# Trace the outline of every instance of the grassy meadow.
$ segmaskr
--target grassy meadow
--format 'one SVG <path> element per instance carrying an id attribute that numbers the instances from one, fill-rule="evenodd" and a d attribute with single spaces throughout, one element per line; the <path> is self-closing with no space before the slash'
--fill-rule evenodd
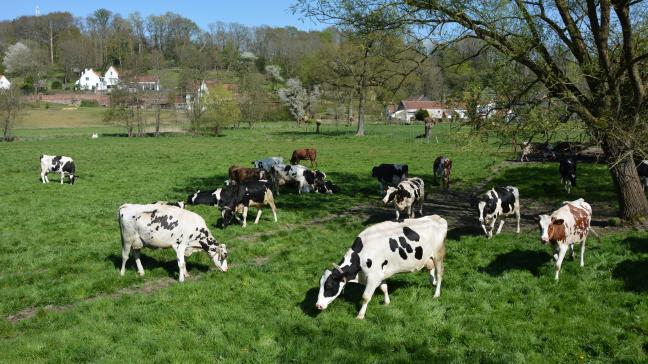
<path id="1" fill-rule="evenodd" d="M 221 137 L 168 136 L 157 138 L 102 137 L 90 140 L 93 125 L 71 129 L 24 128 L 16 132 L 24 140 L 0 144 L 4 172 L 0 184 L 0 350 L 0 362 L 198 362 L 249 363 L 540 362 L 648 362 L 648 232 L 605 227 L 605 218 L 596 226 L 602 241 L 589 237 L 584 269 L 566 257 L 558 284 L 555 280 L 550 248 L 541 244 L 531 216 L 558 207 L 561 201 L 583 197 L 597 207 L 613 208 L 616 204 L 609 175 L 604 165 L 579 165 L 579 183 L 569 197 L 560 186 L 556 163 L 510 163 L 511 153 L 488 143 L 463 144 L 464 135 L 448 124 L 434 127 L 440 143 L 414 139 L 423 126 L 368 125 L 366 138 L 353 137 L 353 128 L 325 126 L 323 135 L 312 134 L 312 127 L 298 128 L 292 124 L 272 123 L 250 129 L 226 130 Z M 363 287 L 352 284 L 324 313 L 314 308 L 321 274 L 349 248 L 355 236 L 369 225 L 392 217 L 393 209 L 381 207 L 377 181 L 371 178 L 371 167 L 380 163 L 408 162 L 411 175 L 423 177 L 431 197 L 425 207 L 425 214 L 446 212 L 431 201 L 444 198 L 438 186 L 432 185 L 432 160 L 441 153 L 453 158 L 453 200 L 447 205 L 468 211 L 470 194 L 498 183 L 517 185 L 523 198 L 524 223 L 521 235 L 514 234 L 514 223 L 507 221 L 502 234 L 489 241 L 478 234 L 476 219 L 450 219 L 445 274 L 440 298 L 434 301 L 426 272 L 397 275 L 388 282 L 392 304 L 385 306 L 379 289 L 370 303 L 365 321 L 355 320 Z M 319 167 L 342 189 L 339 195 L 299 194 L 287 187 L 276 197 L 279 222 L 274 224 L 267 209 L 258 225 L 232 226 L 222 231 L 213 226 L 219 214 L 215 207 L 188 206 L 203 217 L 218 240 L 228 244 L 230 271 L 219 273 L 204 253 L 197 253 L 187 259 L 190 276 L 184 284 L 177 283 L 177 264 L 172 250 L 142 250 L 145 277 L 139 277 L 131 259 L 125 276 L 120 278 L 121 244 L 116 212 L 120 204 L 185 199 L 190 192 L 221 186 L 232 163 L 248 166 L 253 159 L 279 155 L 287 159 L 296 147 L 317 147 Z M 79 178 L 75 185 L 58 185 L 58 175 L 50 174 L 50 185 L 39 182 L 39 155 L 62 154 L 75 158 Z"/>

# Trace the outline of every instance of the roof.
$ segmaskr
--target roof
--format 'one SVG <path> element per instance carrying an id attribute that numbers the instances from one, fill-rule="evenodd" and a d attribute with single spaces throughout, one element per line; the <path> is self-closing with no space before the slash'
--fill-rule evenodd
<path id="1" fill-rule="evenodd" d="M 159 78 L 153 75 L 137 75 L 133 77 L 133 81 L 143 83 L 155 83 L 159 82 Z"/>
<path id="2" fill-rule="evenodd" d="M 403 105 L 403 108 L 408 110 L 411 109 L 448 109 L 448 106 L 444 103 L 433 101 L 412 101 L 404 100 L 400 103 Z"/>
<path id="3" fill-rule="evenodd" d="M 404 100 L 407 101 L 432 101 L 424 95 L 420 95 L 418 96 L 411 96 Z"/>
<path id="4" fill-rule="evenodd" d="M 102 77 L 101 73 L 99 73 L 95 71 L 92 69 L 87 69 L 85 72 L 84 70 L 84 74 L 86 71 L 89 72 L 91 72 L 97 76 L 98 77 Z"/>
<path id="5" fill-rule="evenodd" d="M 117 68 L 112 65 L 106 70 L 106 72 L 112 68 L 117 75 L 119 75 L 119 70 L 118 72 Z"/>
<path id="6" fill-rule="evenodd" d="M 226 89 L 230 91 L 237 91 L 238 88 L 236 84 L 228 83 L 223 83 L 217 80 L 203 80 L 207 88 L 208 89 L 209 89 L 214 86 L 221 85 Z"/>

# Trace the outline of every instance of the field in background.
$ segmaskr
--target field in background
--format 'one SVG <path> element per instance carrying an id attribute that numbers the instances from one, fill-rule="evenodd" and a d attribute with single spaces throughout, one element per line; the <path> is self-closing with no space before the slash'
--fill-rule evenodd
<path id="1" fill-rule="evenodd" d="M 81 123 L 70 129 L 21 129 L 26 141 L 0 144 L 5 171 L 0 182 L 0 249 L 0 342 L 1 362 L 123 361 L 190 362 L 194 361 L 227 362 L 555 362 L 618 361 L 645 362 L 648 358 L 648 232 L 599 228 L 603 240 L 589 239 L 584 268 L 566 258 L 559 283 L 554 282 L 550 248 L 541 245 L 531 219 L 536 210 L 555 208 L 564 200 L 582 196 L 597 206 L 615 204 L 610 178 L 604 165 L 579 165 L 579 183 L 570 197 L 560 187 L 556 163 L 522 165 L 503 162 L 513 156 L 492 143 L 457 144 L 463 136 L 448 124 L 434 128 L 439 144 L 414 138 L 423 127 L 370 125 L 365 138 L 355 138 L 353 127 L 326 125 L 322 135 L 312 134 L 312 126 L 298 128 L 292 124 L 259 124 L 255 129 L 226 130 L 223 137 L 89 138 L 91 126 Z M 503 234 L 489 241 L 477 235 L 473 219 L 451 227 L 441 299 L 435 300 L 425 272 L 399 275 L 388 281 L 392 304 L 384 307 L 380 291 L 370 303 L 365 322 L 355 320 L 362 288 L 353 284 L 325 313 L 314 309 L 320 274 L 348 250 L 355 235 L 368 225 L 392 217 L 393 209 L 382 209 L 371 166 L 381 163 L 408 162 L 412 175 L 424 177 L 430 196 L 424 212 L 444 215 L 446 207 L 435 204 L 445 196 L 432 182 L 432 160 L 441 153 L 453 158 L 453 200 L 464 202 L 474 190 L 497 183 L 518 185 L 525 200 L 523 233 L 515 236 L 511 220 L 505 224 Z M 280 155 L 287 159 L 295 147 L 317 147 L 319 167 L 342 189 L 340 195 L 297 194 L 287 187 L 277 198 L 279 221 L 276 225 L 264 211 L 260 224 L 219 230 L 213 227 L 219 214 L 214 207 L 189 207 L 204 217 L 216 237 L 229 246 L 231 271 L 218 273 L 205 254 L 198 253 L 187 259 L 191 278 L 183 284 L 177 284 L 177 265 L 172 250 L 143 250 L 144 278 L 138 277 L 132 260 L 124 277 L 119 277 L 120 241 L 116 212 L 120 204 L 183 199 L 197 189 L 217 188 L 225 179 L 230 164 L 248 165 L 255 158 Z M 75 157 L 80 178 L 75 186 L 59 185 L 55 174 L 46 185 L 39 183 L 38 156 L 44 153 Z M 80 136 L 52 137 L 71 132 Z"/>

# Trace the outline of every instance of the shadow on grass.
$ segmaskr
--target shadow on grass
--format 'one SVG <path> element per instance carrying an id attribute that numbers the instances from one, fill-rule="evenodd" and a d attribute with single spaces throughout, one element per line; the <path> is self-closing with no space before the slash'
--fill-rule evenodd
<path id="1" fill-rule="evenodd" d="M 512 270 L 525 270 L 537 277 L 540 275 L 539 268 L 544 264 L 551 260 L 551 255 L 545 252 L 532 251 L 528 250 L 515 250 L 510 252 L 498 255 L 488 266 L 479 268 L 478 272 L 488 274 L 492 276 L 501 276 L 504 272 Z"/>
<path id="2" fill-rule="evenodd" d="M 365 285 L 357 283 L 348 283 L 338 298 L 339 299 L 357 306 L 358 311 L 361 306 L 362 297 L 365 287 Z M 315 307 L 318 297 L 319 291 L 319 287 L 313 287 L 307 291 L 302 301 L 298 305 L 305 314 L 311 317 L 317 317 L 321 312 Z M 387 280 L 388 292 L 390 296 L 399 289 L 408 287 L 412 284 L 408 281 L 392 280 Z M 377 288 L 372 298 L 372 302 L 380 302 L 380 304 L 384 304 L 384 297 L 381 290 Z"/>
<path id="3" fill-rule="evenodd" d="M 507 169 L 492 181 L 491 185 L 511 185 L 519 188 L 521 198 L 542 199 L 555 201 L 572 200 L 581 197 L 590 202 L 615 201 L 614 189 L 609 175 L 604 166 L 588 164 L 578 164 L 578 175 L 577 184 L 571 194 L 567 194 L 560 182 L 560 176 L 558 170 L 558 162 L 523 166 L 523 167 Z"/>
<path id="4" fill-rule="evenodd" d="M 636 253 L 648 253 L 648 238 L 632 237 L 628 237 L 621 242 L 621 244 L 626 246 L 632 251 Z"/>
<path id="5" fill-rule="evenodd" d="M 163 268 L 167 272 L 169 277 L 177 277 L 179 273 L 177 260 L 159 261 L 158 260 L 141 253 L 140 258 L 145 271 L 159 268 Z M 185 259 L 187 271 L 190 273 L 197 271 L 204 273 L 210 270 L 209 266 L 202 264 L 192 263 Z M 121 255 L 111 254 L 105 259 L 111 261 L 117 270 L 121 270 L 122 259 Z M 136 273 L 137 270 L 134 258 L 131 253 L 131 257 L 128 259 L 126 267 L 127 272 L 131 270 Z"/>
<path id="6" fill-rule="evenodd" d="M 356 131 L 351 128 L 345 129 L 343 130 L 341 126 L 340 129 L 334 130 L 322 130 L 319 134 L 315 132 L 315 128 L 304 128 L 299 130 L 281 131 L 273 132 L 270 134 L 277 136 L 292 137 L 315 136 L 337 137 L 342 136 L 354 136 Z"/>
<path id="7" fill-rule="evenodd" d="M 644 293 L 648 292 L 648 259 L 644 259 L 634 260 L 628 259 L 617 264 L 612 273 L 613 277 L 623 281 L 625 290 L 627 291 L 639 293 Z"/>

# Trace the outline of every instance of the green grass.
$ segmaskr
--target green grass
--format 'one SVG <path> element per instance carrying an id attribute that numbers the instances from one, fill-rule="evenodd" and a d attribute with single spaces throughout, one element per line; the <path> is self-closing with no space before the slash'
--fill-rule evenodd
<path id="1" fill-rule="evenodd" d="M 124 362 L 291 362 L 607 362 L 612 361 L 647 362 L 648 345 L 648 233 L 635 231 L 605 235 L 602 242 L 590 238 L 584 268 L 567 258 L 559 282 L 554 282 L 550 249 L 540 244 L 536 232 L 517 235 L 505 233 L 491 240 L 468 235 L 447 242 L 446 272 L 440 300 L 434 300 L 425 272 L 399 275 L 389 281 L 392 303 L 384 307 L 380 291 L 373 298 L 364 321 L 355 320 L 362 290 L 354 284 L 323 313 L 314 310 L 320 273 L 343 255 L 357 233 L 364 229 L 366 216 L 331 216 L 360 204 L 379 206 L 376 181 L 370 177 L 371 166 L 381 162 L 408 162 L 411 173 L 431 181 L 431 163 L 439 153 L 453 157 L 454 188 L 468 191 L 485 178 L 494 177 L 492 184 L 518 184 L 524 197 L 556 203 L 562 201 L 556 164 L 533 164 L 501 169 L 496 176 L 489 175 L 508 155 L 487 144 L 459 147 L 457 131 L 444 125 L 435 129 L 440 142 L 427 144 L 412 137 L 421 132 L 419 127 L 370 125 L 366 138 L 355 138 L 351 128 L 326 126 L 321 136 L 287 124 L 262 124 L 252 130 L 227 130 L 224 137 L 102 138 L 91 140 L 86 136 L 59 137 L 0 144 L 4 170 L 0 185 L 0 267 L 0 362 Z M 172 283 L 155 290 L 147 288 L 177 277 L 177 265 L 171 250 L 143 250 L 144 278 L 140 278 L 130 263 L 125 277 L 119 277 L 120 241 L 116 212 L 120 204 L 182 199 L 197 189 L 214 188 L 223 182 L 230 164 L 248 165 L 252 159 L 273 155 L 288 157 L 295 147 L 317 147 L 319 165 L 343 191 L 337 196 L 299 195 L 285 188 L 278 197 L 279 223 L 272 223 L 267 210 L 258 226 L 213 228 L 219 212 L 207 206 L 189 207 L 204 217 L 217 239 L 229 245 L 231 270 L 224 274 L 217 272 L 205 254 L 196 254 L 186 260 L 193 277 L 183 284 Z M 38 182 L 38 157 L 42 154 L 65 154 L 75 158 L 80 177 L 76 185 L 59 185 L 56 174 L 46 186 Z M 595 203 L 614 199 L 609 176 L 603 166 L 579 165 L 579 190 Z M 4 318 L 33 306 L 39 313 L 14 324 Z"/>

